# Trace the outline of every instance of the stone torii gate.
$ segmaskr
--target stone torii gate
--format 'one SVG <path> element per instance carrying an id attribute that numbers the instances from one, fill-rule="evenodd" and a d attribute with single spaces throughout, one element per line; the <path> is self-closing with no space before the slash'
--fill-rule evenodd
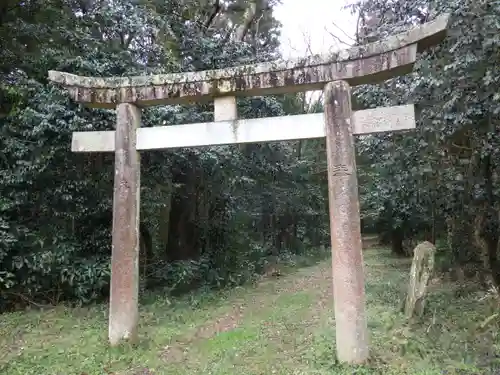
<path id="1" fill-rule="evenodd" d="M 77 132 L 73 134 L 72 152 L 115 152 L 115 171 L 112 240 L 112 265 L 109 322 L 109 339 L 111 345 L 137 338 L 138 310 L 138 284 L 140 165 L 139 151 L 185 147 L 304 139 L 326 137 L 333 278 L 333 289 L 336 325 L 337 356 L 341 362 L 360 363 L 369 357 L 368 335 L 365 308 L 364 275 L 361 242 L 358 192 L 353 135 L 410 129 L 415 127 L 414 106 L 410 105 L 371 109 L 352 112 L 350 86 L 380 82 L 389 78 L 411 72 L 418 52 L 438 43 L 445 37 L 449 16 L 444 14 L 433 21 L 381 41 L 322 56 L 315 56 L 293 61 L 280 61 L 208 71 L 132 77 L 83 77 L 56 71 L 49 71 L 49 79 L 65 87 L 75 101 L 97 108 L 117 108 L 116 131 Z M 325 108 L 324 113 L 256 119 L 237 119 L 236 96 L 257 96 L 305 91 L 324 89 Z M 147 128 L 140 128 L 142 107 L 214 100 L 214 122 Z"/>

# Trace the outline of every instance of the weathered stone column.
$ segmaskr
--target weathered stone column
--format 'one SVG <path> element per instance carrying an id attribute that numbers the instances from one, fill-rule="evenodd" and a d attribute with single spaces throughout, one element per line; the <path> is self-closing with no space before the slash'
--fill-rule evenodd
<path id="1" fill-rule="evenodd" d="M 336 324 L 336 338 L 337 356 L 340 362 L 355 363 L 361 363 L 367 360 L 369 355 L 367 326 L 365 308 L 364 277 L 358 191 L 354 146 L 350 86 L 344 81 L 326 83 L 324 90 L 329 194 L 330 225 L 331 229 L 332 259 L 334 305 Z"/>
<path id="2" fill-rule="evenodd" d="M 140 158 L 136 148 L 136 129 L 140 126 L 141 116 L 141 110 L 132 104 L 122 103 L 117 105 L 117 122 L 115 134 L 115 170 L 113 212 L 111 284 L 109 320 L 109 340 L 111 345 L 118 345 L 122 340 L 137 341 L 139 266 L 138 268 L 139 246 L 140 177 Z"/>

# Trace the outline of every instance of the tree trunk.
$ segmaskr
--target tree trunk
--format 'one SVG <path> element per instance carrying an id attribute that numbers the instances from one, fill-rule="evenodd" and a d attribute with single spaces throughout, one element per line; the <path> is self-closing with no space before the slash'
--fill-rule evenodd
<path id="1" fill-rule="evenodd" d="M 158 234 L 159 242 L 159 248 L 164 250 L 168 246 L 168 242 L 170 230 L 170 216 L 172 204 L 172 195 L 173 186 L 172 181 L 170 178 L 162 188 L 163 192 L 162 196 L 164 196 L 164 205 L 161 210 L 160 215 L 160 220 L 158 228 L 159 232 Z"/>
<path id="2" fill-rule="evenodd" d="M 480 248 L 483 261 L 483 265 L 485 269 L 489 274 L 491 281 L 497 289 L 500 287 L 500 263 L 498 257 L 498 246 L 500 237 L 499 228 L 499 214 L 495 208 L 492 162 L 491 155 L 487 155 L 482 161 L 485 184 L 485 198 L 484 202 L 478 209 L 479 213 L 476 218 L 474 235 L 476 242 Z"/>
<path id="3" fill-rule="evenodd" d="M 266 6 L 267 0 L 250 0 L 248 6 L 245 11 L 243 19 L 241 23 L 236 30 L 233 36 L 233 40 L 237 42 L 242 42 L 247 34 L 251 26 L 255 19 L 258 15 Z"/>
<path id="4" fill-rule="evenodd" d="M 404 250 L 403 242 L 404 238 L 403 230 L 400 228 L 396 228 L 398 229 L 392 229 L 391 234 L 391 249 L 393 254 L 399 256 L 405 256 L 407 255 Z"/>

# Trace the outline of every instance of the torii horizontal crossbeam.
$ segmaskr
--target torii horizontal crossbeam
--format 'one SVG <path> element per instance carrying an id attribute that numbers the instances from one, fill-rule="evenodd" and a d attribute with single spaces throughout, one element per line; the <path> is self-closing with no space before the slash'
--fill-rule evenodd
<path id="1" fill-rule="evenodd" d="M 136 149 L 141 151 L 159 149 L 168 149 L 182 147 L 191 147 L 245 143 L 251 143 L 320 138 L 326 136 L 324 113 L 302 115 L 273 117 L 243 120 L 227 121 L 143 128 L 138 128 Z M 415 128 L 415 114 L 413 105 L 401 105 L 403 106 L 382 107 L 357 111 L 353 113 L 353 134 L 368 134 L 411 129 Z M 73 132 L 72 151 L 77 152 L 115 152 L 115 131 Z"/>
<path id="2" fill-rule="evenodd" d="M 49 80 L 67 87 L 73 99 L 92 107 L 113 108 L 119 103 L 134 103 L 140 106 L 146 106 L 198 102 L 221 96 L 253 96 L 277 94 L 322 89 L 327 82 L 345 79 L 351 86 L 379 82 L 395 76 L 410 73 L 416 58 L 416 53 L 440 42 L 445 36 L 449 18 L 447 14 L 437 18 L 433 21 L 380 41 L 325 55 L 319 55 L 293 60 L 286 60 L 214 70 L 195 72 L 129 77 L 84 77 L 57 71 L 49 71 Z"/>

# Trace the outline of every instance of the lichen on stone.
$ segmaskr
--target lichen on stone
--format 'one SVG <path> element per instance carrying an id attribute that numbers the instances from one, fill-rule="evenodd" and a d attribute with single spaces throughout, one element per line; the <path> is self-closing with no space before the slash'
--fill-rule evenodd
<path id="1" fill-rule="evenodd" d="M 142 105 L 153 105 L 201 100 L 205 96 L 214 96 L 231 94 L 240 95 L 255 95 L 302 91 L 321 88 L 326 82 L 334 80 L 347 80 L 352 85 L 377 82 L 407 72 L 415 61 L 414 51 L 426 48 L 444 38 L 449 16 L 443 15 L 435 20 L 380 41 L 323 55 L 315 55 L 297 59 L 284 60 L 232 67 L 223 69 L 193 72 L 125 77 L 85 77 L 57 71 L 49 71 L 49 80 L 66 87 L 74 100 L 93 106 L 113 108 L 118 102 L 133 102 Z"/>

